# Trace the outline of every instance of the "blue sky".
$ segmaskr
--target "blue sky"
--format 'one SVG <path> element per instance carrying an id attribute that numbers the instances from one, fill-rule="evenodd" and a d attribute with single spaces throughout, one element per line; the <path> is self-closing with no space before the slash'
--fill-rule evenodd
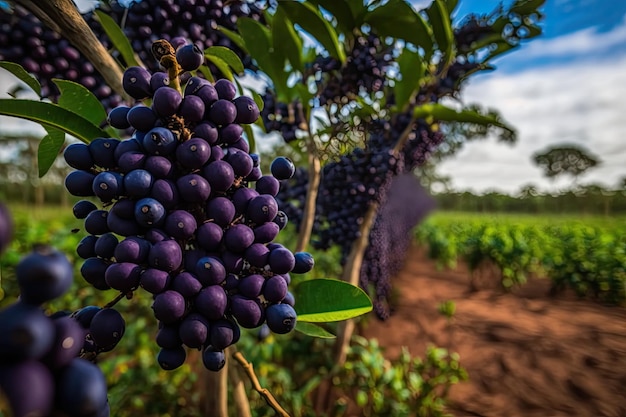
<path id="1" fill-rule="evenodd" d="M 518 130 L 518 143 L 513 146 L 499 144 L 493 139 L 467 145 L 458 155 L 440 165 L 440 172 L 451 177 L 453 187 L 482 192 L 492 190 L 514 192 L 524 185 L 532 183 L 544 190 L 562 189 L 568 187 L 572 180 L 564 179 L 550 182 L 541 176 L 541 171 L 531 163 L 531 154 L 549 146 L 567 142 L 584 146 L 601 159 L 602 164 L 579 179 L 580 183 L 600 183 L 613 187 L 626 173 L 626 106 L 624 98 L 626 93 L 626 2 L 613 0 L 548 0 L 542 9 L 545 15 L 543 22 L 544 33 L 515 50 L 494 60 L 496 71 L 478 75 L 471 79 L 462 95 L 462 100 L 467 103 L 474 102 L 498 109 L 506 120 Z M 498 1 L 459 0 L 458 17 L 471 12 L 488 12 L 498 5 Z"/>

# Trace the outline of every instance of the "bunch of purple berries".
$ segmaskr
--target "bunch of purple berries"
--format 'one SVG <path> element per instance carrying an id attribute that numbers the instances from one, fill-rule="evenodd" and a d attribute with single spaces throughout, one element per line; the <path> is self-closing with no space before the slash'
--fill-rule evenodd
<path id="1" fill-rule="evenodd" d="M 153 311 L 160 324 L 156 340 L 161 349 L 157 360 L 163 369 L 174 369 L 185 363 L 186 348 L 201 349 L 205 368 L 216 371 L 224 366 L 224 349 L 238 341 L 241 328 L 257 328 L 265 323 L 275 333 L 286 334 L 296 326 L 294 299 L 288 288 L 291 273 L 307 273 L 313 266 L 313 258 L 306 252 L 294 253 L 274 240 L 287 222 L 287 217 L 279 210 L 275 197 L 279 190 L 279 181 L 290 178 L 296 169 L 290 159 L 279 157 L 271 163 L 271 175 L 261 173 L 258 155 L 251 153 L 241 125 L 255 122 L 261 112 L 252 98 L 238 94 L 236 86 L 225 78 L 213 83 L 192 75 L 181 89 L 177 88 L 180 76 L 197 69 L 203 62 L 202 52 L 192 44 L 185 44 L 160 58 L 160 62 L 172 64 L 169 71 L 151 73 L 141 67 L 130 67 L 124 72 L 123 85 L 127 93 L 139 102 L 132 107 L 120 106 L 110 112 L 108 119 L 111 126 L 118 129 L 135 129 L 132 137 L 125 140 L 98 138 L 88 144 L 78 143 L 68 146 L 63 154 L 67 163 L 76 169 L 66 177 L 65 186 L 72 195 L 84 197 L 96 197 L 102 205 L 101 209 L 87 198 L 74 205 L 74 216 L 83 220 L 86 233 L 76 250 L 85 261 L 80 270 L 86 281 L 98 289 L 114 289 L 127 294 L 141 287 L 153 295 Z"/>

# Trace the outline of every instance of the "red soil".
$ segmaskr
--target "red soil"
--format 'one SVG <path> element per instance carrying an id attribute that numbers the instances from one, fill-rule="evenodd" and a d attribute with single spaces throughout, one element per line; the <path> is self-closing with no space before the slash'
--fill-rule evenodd
<path id="1" fill-rule="evenodd" d="M 532 279 L 522 287 L 510 293 L 498 289 L 494 279 L 483 280 L 474 291 L 470 290 L 470 274 L 462 264 L 454 270 L 439 270 L 418 248 L 412 248 L 404 270 L 394 279 L 394 288 L 397 293 L 394 314 L 385 322 L 371 318 L 360 332 L 367 337 L 377 337 L 389 358 L 397 357 L 402 346 L 407 346 L 412 355 L 422 355 L 431 343 L 459 353 L 462 365 L 469 373 L 469 380 L 453 386 L 449 393 L 450 412 L 457 417 L 473 416 L 498 417 L 601 417 L 626 417 L 626 309 L 602 305 L 593 301 L 579 299 L 571 294 L 549 295 L 549 281 L 540 279 Z M 450 324 L 438 310 L 438 304 L 451 299 L 456 305 L 456 312 Z"/>

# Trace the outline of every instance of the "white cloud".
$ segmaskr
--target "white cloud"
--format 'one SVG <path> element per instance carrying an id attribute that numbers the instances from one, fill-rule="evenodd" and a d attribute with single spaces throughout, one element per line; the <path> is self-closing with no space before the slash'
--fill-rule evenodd
<path id="1" fill-rule="evenodd" d="M 530 182 L 538 184 L 544 189 L 565 185 L 567 180 L 553 184 L 542 177 L 540 169 L 531 163 L 532 154 L 549 146 L 567 142 L 583 145 L 602 160 L 602 165 L 590 171 L 581 178 L 581 182 L 598 182 L 613 186 L 626 173 L 626 55 L 615 59 L 605 59 L 601 61 L 578 62 L 530 69 L 512 74 L 493 72 L 468 85 L 463 97 L 466 103 L 476 102 L 499 110 L 504 118 L 518 130 L 518 143 L 513 147 L 496 143 L 495 139 L 469 144 L 454 158 L 440 165 L 441 173 L 451 176 L 455 187 L 480 191 L 495 189 L 511 192 Z"/>
<path id="2" fill-rule="evenodd" d="M 546 39 L 538 39 L 530 41 L 527 45 L 522 46 L 521 50 L 515 53 L 518 58 L 527 59 L 563 57 L 571 57 L 575 55 L 583 56 L 587 54 L 597 53 L 599 51 L 610 51 L 616 47 L 623 46 L 626 42 L 626 16 L 624 17 L 621 25 L 617 25 L 615 29 L 607 32 L 599 32 L 597 27 L 590 27 L 565 35 L 554 38 Z"/>

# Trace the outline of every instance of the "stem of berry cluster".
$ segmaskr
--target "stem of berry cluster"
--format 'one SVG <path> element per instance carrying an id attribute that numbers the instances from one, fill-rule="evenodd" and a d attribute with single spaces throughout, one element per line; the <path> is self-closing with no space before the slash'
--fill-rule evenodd
<path id="1" fill-rule="evenodd" d="M 95 35 L 78 10 L 72 0 L 13 0 L 18 4 L 26 8 L 51 29 L 62 35 L 86 57 L 102 75 L 108 85 L 117 93 L 123 97 L 127 97 L 122 85 L 122 70 Z"/>

